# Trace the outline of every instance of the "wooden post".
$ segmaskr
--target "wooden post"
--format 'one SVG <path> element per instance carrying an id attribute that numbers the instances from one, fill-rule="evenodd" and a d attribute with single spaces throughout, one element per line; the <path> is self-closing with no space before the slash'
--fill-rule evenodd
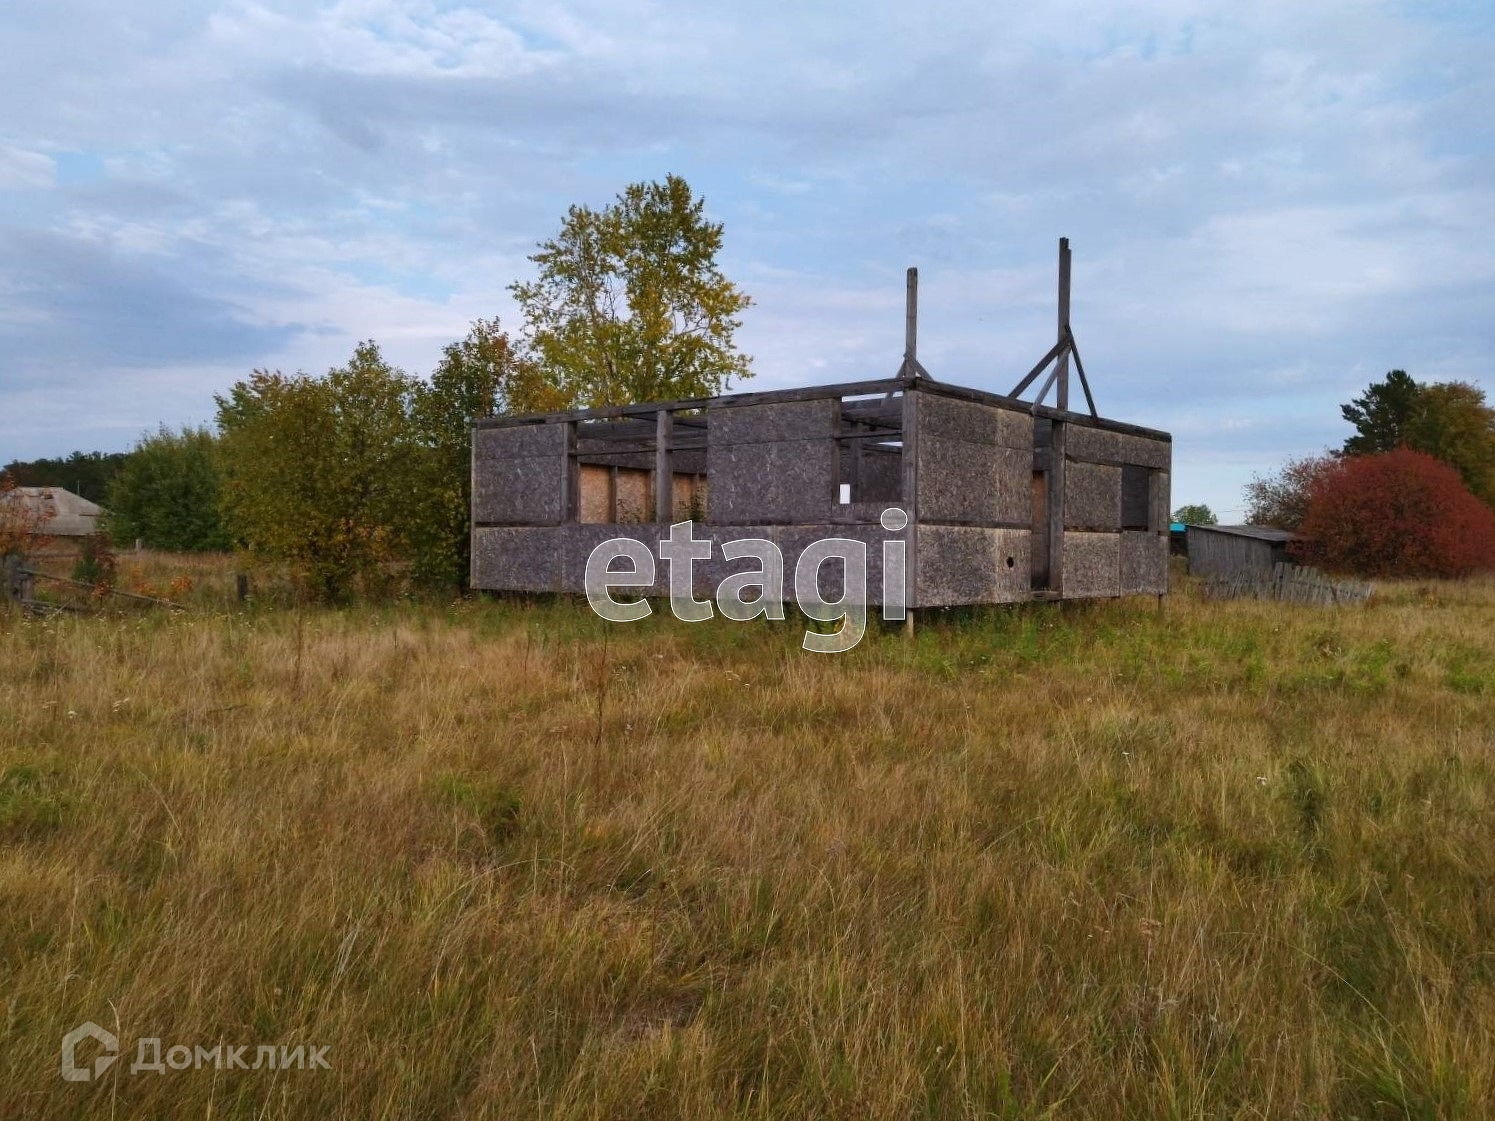
<path id="1" fill-rule="evenodd" d="M 1061 238 L 1059 242 L 1058 323 L 1058 341 L 1062 344 L 1066 339 L 1070 326 L 1071 257 L 1068 238 Z M 1057 408 L 1066 412 L 1069 407 L 1069 355 L 1067 347 L 1062 347 L 1058 356 L 1056 368 L 1057 378 Z"/>
<path id="2" fill-rule="evenodd" d="M 848 498 L 849 502 L 857 502 L 862 492 L 861 479 L 864 454 L 863 450 L 865 441 L 859 438 L 859 422 L 854 419 L 851 423 L 851 431 L 853 438 L 851 442 L 851 458 L 849 469 Z"/>
<path id="3" fill-rule="evenodd" d="M 1066 480 L 1067 423 L 1056 419 L 1052 423 L 1050 466 L 1048 474 L 1047 499 L 1048 583 L 1049 590 L 1063 596 L 1064 515 Z"/>
<path id="4" fill-rule="evenodd" d="M 236 598 L 237 602 L 242 603 L 247 600 L 249 592 L 249 579 L 247 573 L 240 572 L 235 574 L 235 582 Z"/>
<path id="5" fill-rule="evenodd" d="M 673 420 L 672 413 L 662 408 L 656 415 L 655 484 L 655 520 L 660 523 L 669 524 L 673 517 L 673 478 L 671 449 Z"/>
<path id="6" fill-rule="evenodd" d="M 918 271 L 916 267 L 908 267 L 906 275 L 906 318 L 905 341 L 905 358 L 910 367 L 917 361 L 917 313 L 918 291 Z"/>
<path id="7" fill-rule="evenodd" d="M 905 614 L 904 627 L 905 635 L 911 638 L 914 634 L 917 599 L 919 552 L 917 545 L 918 535 L 918 410 L 919 394 L 912 383 L 903 390 L 902 422 L 901 505 L 909 520 L 905 530 Z"/>
<path id="8" fill-rule="evenodd" d="M 580 507 L 580 466 L 577 454 L 578 446 L 578 426 L 576 420 L 562 421 L 565 427 L 562 484 L 561 524 L 573 524 L 579 521 Z"/>

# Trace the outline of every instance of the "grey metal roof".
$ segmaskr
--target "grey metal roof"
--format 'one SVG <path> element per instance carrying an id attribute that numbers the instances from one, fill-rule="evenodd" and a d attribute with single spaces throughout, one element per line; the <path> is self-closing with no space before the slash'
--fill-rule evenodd
<path id="1" fill-rule="evenodd" d="M 1206 531 L 1251 538 L 1276 543 L 1284 543 L 1294 540 L 1296 536 L 1294 532 L 1273 526 L 1259 525 L 1226 525 L 1202 526 L 1190 524 L 1187 528 L 1191 531 Z"/>

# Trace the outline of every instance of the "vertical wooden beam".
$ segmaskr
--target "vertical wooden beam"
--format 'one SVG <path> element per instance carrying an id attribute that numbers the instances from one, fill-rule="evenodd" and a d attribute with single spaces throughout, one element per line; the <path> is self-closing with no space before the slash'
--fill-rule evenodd
<path id="1" fill-rule="evenodd" d="M 1058 317 L 1058 341 L 1062 344 L 1067 337 L 1070 327 L 1071 258 L 1068 238 L 1060 238 L 1059 245 Z M 1057 408 L 1068 411 L 1069 405 L 1069 349 L 1065 347 L 1060 350 L 1056 365 L 1057 381 Z"/>
<path id="2" fill-rule="evenodd" d="M 673 520 L 673 487 L 672 446 L 673 416 L 669 410 L 661 409 L 656 414 L 655 485 L 655 521 L 667 524 Z"/>
<path id="3" fill-rule="evenodd" d="M 842 446 L 841 433 L 844 422 L 844 402 L 838 398 L 829 414 L 829 429 L 828 436 L 831 462 L 830 469 L 830 480 L 832 484 L 832 494 L 831 501 L 833 505 L 839 503 L 839 486 L 843 471 L 845 451 Z"/>
<path id="4" fill-rule="evenodd" d="M 862 492 L 861 480 L 863 468 L 864 449 L 865 439 L 855 438 L 859 436 L 859 421 L 852 420 L 851 431 L 854 438 L 851 443 L 851 458 L 849 474 L 849 502 L 858 502 Z"/>
<path id="5" fill-rule="evenodd" d="M 618 488 L 619 470 L 616 464 L 609 467 L 608 488 L 608 518 L 610 525 L 619 523 L 618 496 Z"/>
<path id="6" fill-rule="evenodd" d="M 1048 537 L 1048 497 L 1050 476 L 1047 459 L 1042 469 L 1033 471 L 1030 487 L 1030 591 L 1046 591 L 1049 586 L 1049 571 L 1047 563 Z"/>
<path id="7" fill-rule="evenodd" d="M 906 275 L 906 315 L 905 338 L 905 359 L 911 365 L 917 361 L 917 315 L 918 293 L 918 271 L 916 267 L 908 267 Z"/>
<path id="8" fill-rule="evenodd" d="M 900 507 L 905 511 L 908 521 L 904 531 L 904 599 L 903 631 L 906 642 L 915 639 L 916 622 L 919 554 L 918 547 L 918 395 L 911 383 L 904 390 L 902 414 L 901 497 Z"/>
<path id="9" fill-rule="evenodd" d="M 468 578 L 470 586 L 476 575 L 477 539 L 476 515 L 478 496 L 478 478 L 477 427 L 470 424 L 468 444 L 469 451 L 468 530 Z"/>
<path id="10" fill-rule="evenodd" d="M 563 468 L 561 484 L 562 488 L 561 520 L 562 524 L 573 524 L 579 521 L 580 507 L 580 466 L 577 453 L 578 441 L 578 426 L 576 421 L 565 421 Z"/>
<path id="11" fill-rule="evenodd" d="M 1051 460 L 1048 475 L 1047 500 L 1048 590 L 1063 596 L 1064 527 L 1065 518 L 1067 423 L 1055 419 L 1052 424 Z"/>

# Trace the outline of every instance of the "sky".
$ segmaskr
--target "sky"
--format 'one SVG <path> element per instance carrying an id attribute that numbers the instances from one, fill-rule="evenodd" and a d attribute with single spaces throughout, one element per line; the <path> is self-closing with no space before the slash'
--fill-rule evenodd
<path id="1" fill-rule="evenodd" d="M 1208 502 L 1225 521 L 1241 520 L 1245 481 L 1347 436 L 1338 406 L 1390 369 L 1495 388 L 1495 4 L 1329 0 L 1226 5 L 1198 0 L 758 4 L 579 0 L 503 3 L 52 0 L 8 8 L 0 35 L 0 460 L 128 448 L 147 429 L 212 422 L 214 396 L 256 368 L 324 372 L 372 337 L 394 363 L 423 376 L 478 316 L 520 326 L 508 285 L 533 273 L 528 257 L 575 202 L 602 207 L 630 182 L 683 175 L 725 228 L 722 269 L 754 298 L 737 339 L 754 360 L 753 390 L 894 375 L 902 356 L 903 268 L 921 269 L 919 359 L 939 379 L 1006 393 L 1054 341 L 1057 238 L 1070 237 L 1074 255 L 1073 326 L 1102 414 L 1175 434 L 1174 503 Z"/>

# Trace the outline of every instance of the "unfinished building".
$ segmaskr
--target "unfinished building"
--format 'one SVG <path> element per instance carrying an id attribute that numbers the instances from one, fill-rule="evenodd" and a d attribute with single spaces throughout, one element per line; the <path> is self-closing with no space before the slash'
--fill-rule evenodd
<path id="1" fill-rule="evenodd" d="M 905 541 L 903 601 L 909 608 L 1160 594 L 1167 592 L 1171 438 L 1167 433 L 1099 417 L 1068 321 L 1069 249 L 1060 241 L 1059 338 L 1043 359 L 1005 395 L 947 384 L 931 378 L 917 360 L 917 276 L 909 269 L 905 356 L 897 377 L 864 382 L 478 421 L 473 434 L 473 587 L 495 591 L 582 593 L 586 562 L 593 549 L 610 538 L 633 538 L 653 549 L 675 521 L 692 520 L 695 538 L 713 542 L 711 559 L 693 566 L 697 592 L 709 594 L 742 563 L 721 558 L 722 543 L 750 537 L 774 541 L 790 572 L 804 547 L 823 538 L 852 538 L 868 545 L 867 603 L 882 602 L 881 543 L 892 537 Z M 1086 412 L 1071 411 L 1068 396 L 1071 363 L 1085 392 Z M 907 514 L 907 526 L 890 532 L 880 518 L 891 507 Z M 668 595 L 663 578 L 643 594 Z M 1031 402 L 1021 397 L 1045 377 Z"/>

